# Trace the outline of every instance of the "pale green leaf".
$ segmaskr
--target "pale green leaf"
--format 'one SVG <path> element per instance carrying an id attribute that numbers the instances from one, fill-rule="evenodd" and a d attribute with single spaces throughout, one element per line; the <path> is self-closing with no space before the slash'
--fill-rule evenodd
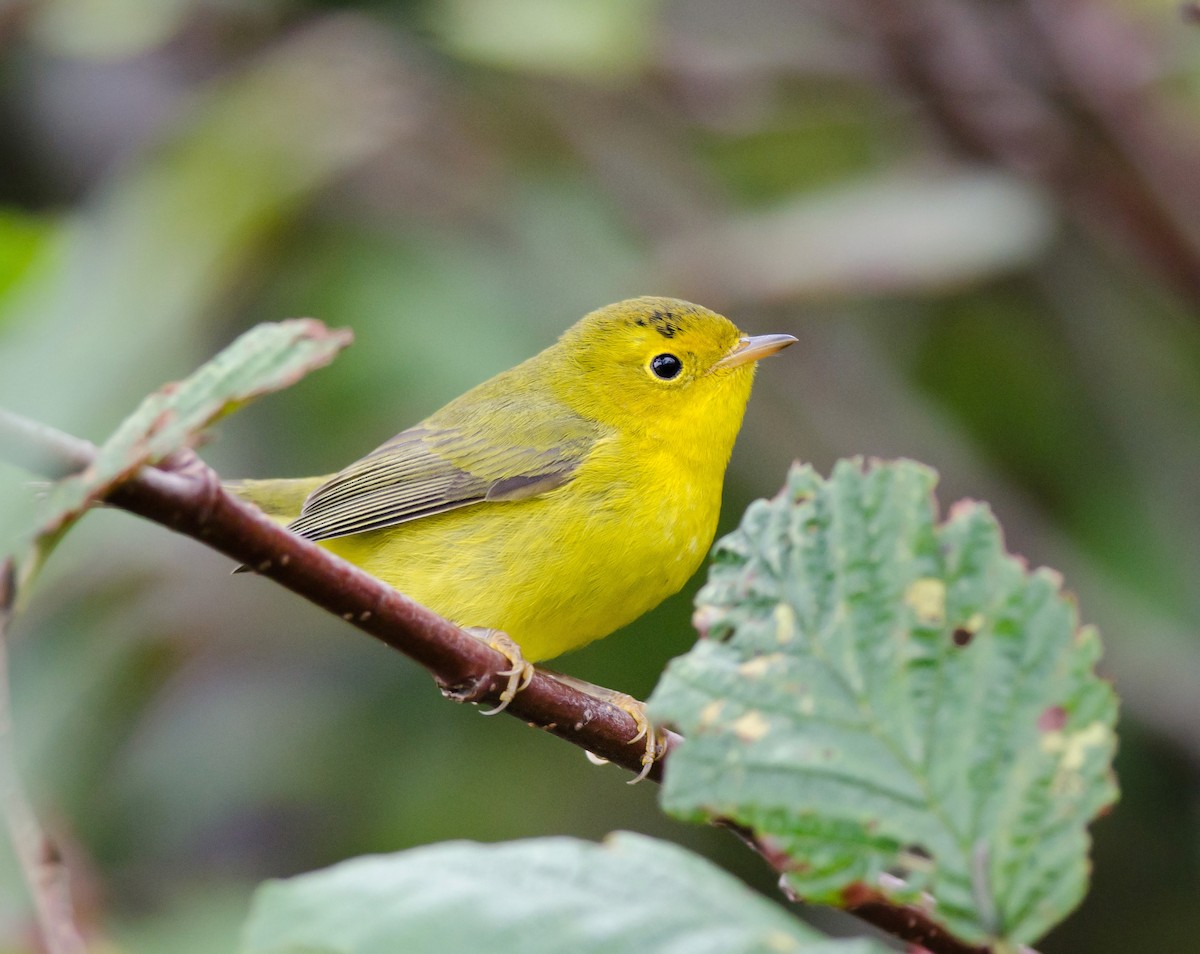
<path id="1" fill-rule="evenodd" d="M 698 596 L 697 624 L 709 637 L 672 664 L 650 702 L 653 717 L 675 723 L 687 738 L 669 761 L 663 797 L 668 811 L 689 818 L 727 817 L 751 828 L 791 861 L 787 879 L 797 894 L 834 905 L 866 891 L 927 907 L 934 919 L 968 942 L 1031 943 L 1068 913 L 1086 891 L 1089 821 L 1114 801 L 1115 695 L 1092 671 L 1101 651 L 1095 629 L 1080 626 L 1074 603 L 1062 594 L 1057 573 L 1027 567 L 1005 552 L 999 526 L 985 505 L 967 502 L 954 506 L 946 523 L 938 524 L 931 470 L 910 462 L 863 465 L 841 462 L 827 482 L 807 467 L 794 468 L 781 495 L 750 506 L 740 528 L 717 545 L 709 581 Z"/>
<path id="2" fill-rule="evenodd" d="M 885 954 L 885 947 L 870 940 L 836 941 L 824 938 L 707 861 L 675 846 L 635 834 L 617 833 L 601 844 L 566 838 L 548 838 L 494 845 L 449 842 L 391 855 L 361 857 L 312 874 L 266 884 L 257 891 L 240 954 L 445 954 L 462 951 L 522 954 L 751 954 Z"/>

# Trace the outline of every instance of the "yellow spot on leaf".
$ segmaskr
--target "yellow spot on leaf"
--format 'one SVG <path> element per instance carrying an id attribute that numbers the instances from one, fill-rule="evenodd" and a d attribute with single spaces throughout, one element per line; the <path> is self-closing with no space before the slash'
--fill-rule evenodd
<path id="1" fill-rule="evenodd" d="M 1057 731 L 1046 732 L 1041 739 L 1041 749 L 1048 754 L 1060 756 L 1058 769 L 1050 787 L 1057 794 L 1076 794 L 1082 789 L 1082 782 L 1079 773 L 1083 766 L 1089 749 L 1106 745 L 1111 740 L 1112 730 L 1101 722 L 1093 722 L 1079 731 L 1072 733 Z"/>
<path id="2" fill-rule="evenodd" d="M 701 711 L 699 717 L 699 728 L 704 729 L 716 723 L 725 704 L 723 700 L 718 699 L 707 704 Z"/>
<path id="3" fill-rule="evenodd" d="M 768 721 L 757 711 L 751 710 L 736 720 L 733 724 L 735 734 L 744 741 L 751 742 L 759 740 L 768 733 L 770 726 Z"/>
<path id="4" fill-rule="evenodd" d="M 783 954 L 800 950 L 800 946 L 796 939 L 780 931 L 773 931 L 762 939 L 767 950 Z"/>
<path id="5" fill-rule="evenodd" d="M 1074 733 L 1066 733 L 1059 731 L 1049 732 L 1044 735 L 1041 742 L 1042 749 L 1049 754 L 1062 753 L 1061 766 L 1068 771 L 1076 771 L 1083 767 L 1087 749 L 1107 743 L 1110 733 L 1108 727 L 1097 721 Z"/>
<path id="6" fill-rule="evenodd" d="M 967 631 L 973 634 L 978 632 L 985 625 L 985 619 L 982 613 L 976 612 L 968 619 L 964 626 Z"/>
<path id="7" fill-rule="evenodd" d="M 786 644 L 794 638 L 796 626 L 796 618 L 794 609 L 787 603 L 781 602 L 776 605 L 773 615 L 776 628 L 776 639 L 781 645 Z"/>
<path id="8" fill-rule="evenodd" d="M 752 658 L 738 667 L 738 673 L 748 678 L 757 678 L 765 675 L 774 664 L 784 658 L 779 654 L 769 654 Z"/>
<path id="9" fill-rule="evenodd" d="M 935 578 L 921 578 L 914 581 L 908 588 L 904 597 L 906 604 L 912 608 L 919 621 L 925 624 L 934 625 L 942 623 L 945 618 L 945 610 L 946 588 L 944 582 Z"/>

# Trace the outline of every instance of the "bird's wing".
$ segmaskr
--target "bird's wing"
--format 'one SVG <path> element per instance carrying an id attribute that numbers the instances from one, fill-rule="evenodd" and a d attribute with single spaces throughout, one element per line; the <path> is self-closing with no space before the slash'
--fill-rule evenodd
<path id="1" fill-rule="evenodd" d="M 439 421 L 439 414 L 395 437 L 328 480 L 311 494 L 290 529 L 310 539 L 321 540 L 380 529 L 472 504 L 527 499 L 565 484 L 601 435 L 599 425 L 567 412 L 560 405 L 548 408 L 506 407 L 507 401 L 473 406 L 467 416 L 457 415 L 453 427 Z"/>

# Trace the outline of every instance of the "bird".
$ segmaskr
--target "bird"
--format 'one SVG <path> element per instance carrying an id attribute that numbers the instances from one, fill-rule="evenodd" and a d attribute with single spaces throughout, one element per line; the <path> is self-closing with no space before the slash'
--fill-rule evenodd
<path id="1" fill-rule="evenodd" d="M 644 295 L 589 312 L 542 352 L 478 385 L 334 474 L 319 477 L 237 481 L 230 489 L 276 519 L 485 640 L 513 661 L 497 712 L 532 678 L 532 665 L 609 635 L 678 591 L 699 567 L 715 536 L 725 472 L 747 407 L 757 362 L 796 342 L 791 334 L 746 335 L 721 314 L 680 299 Z M 632 712 L 641 730 L 654 734 L 642 713 Z"/>

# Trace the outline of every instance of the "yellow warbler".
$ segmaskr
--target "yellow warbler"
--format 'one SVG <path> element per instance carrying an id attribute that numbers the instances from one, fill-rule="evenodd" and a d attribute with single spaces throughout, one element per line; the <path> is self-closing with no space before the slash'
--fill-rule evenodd
<path id="1" fill-rule="evenodd" d="M 292 480 L 243 481 L 232 488 L 269 514 L 463 627 L 502 631 L 519 647 L 514 662 L 546 660 L 608 634 L 674 594 L 697 568 L 715 536 L 724 473 L 749 398 L 756 361 L 796 341 L 789 335 L 744 336 L 728 319 L 691 303 L 644 296 L 590 312 L 543 352 L 479 385 L 332 476 Z"/>

